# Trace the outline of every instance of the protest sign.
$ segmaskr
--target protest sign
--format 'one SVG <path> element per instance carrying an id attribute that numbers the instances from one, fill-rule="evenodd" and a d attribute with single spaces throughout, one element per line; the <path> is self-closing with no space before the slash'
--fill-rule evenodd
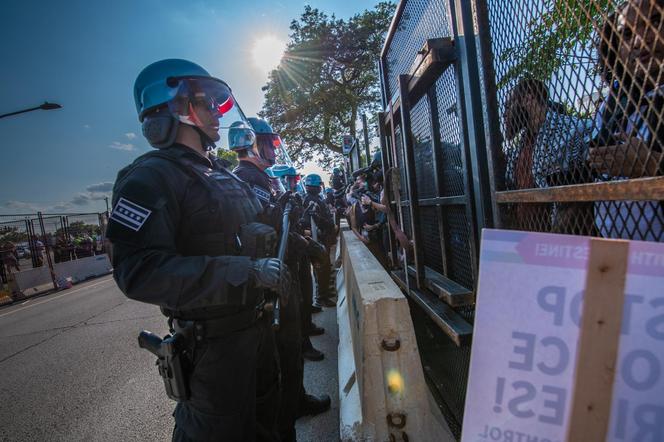
<path id="1" fill-rule="evenodd" d="M 464 417 L 462 442 L 560 442 L 565 440 L 570 420 L 582 304 L 587 272 L 590 238 L 585 237 L 484 229 L 481 248 L 479 280 L 471 362 Z M 664 244 L 630 241 L 618 355 L 616 363 L 611 408 L 606 441 L 664 441 Z"/>

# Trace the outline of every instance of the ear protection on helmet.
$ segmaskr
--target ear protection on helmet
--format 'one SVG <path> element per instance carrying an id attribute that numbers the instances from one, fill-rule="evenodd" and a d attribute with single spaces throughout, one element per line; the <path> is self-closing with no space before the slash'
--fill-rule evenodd
<path id="1" fill-rule="evenodd" d="M 156 112 L 146 115 L 142 123 L 142 130 L 143 134 L 152 147 L 159 148 L 165 148 L 171 146 L 175 141 L 179 122 L 168 112 Z"/>

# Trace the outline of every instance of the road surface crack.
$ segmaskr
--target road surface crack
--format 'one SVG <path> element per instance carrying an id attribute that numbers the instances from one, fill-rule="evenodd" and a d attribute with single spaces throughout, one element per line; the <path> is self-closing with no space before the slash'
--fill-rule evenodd
<path id="1" fill-rule="evenodd" d="M 61 335 L 67 331 L 73 329 L 77 328 L 89 321 L 118 307 L 124 304 L 126 302 L 122 302 L 89 317 L 73 325 L 61 328 L 59 332 L 55 334 L 51 335 L 40 341 L 34 344 L 28 346 L 11 354 L 0 360 L 0 365 L 6 361 L 27 351 L 33 348 L 41 345 Z"/>
<path id="2" fill-rule="evenodd" d="M 159 318 L 163 318 L 163 315 L 159 314 L 152 314 L 152 315 L 128 318 L 118 319 L 99 322 L 88 323 L 86 322 L 82 324 L 80 322 L 76 324 L 72 325 L 32 331 L 29 332 L 3 336 L 1 337 L 2 339 L 9 338 L 23 337 L 41 333 L 58 331 L 60 330 L 65 331 L 69 329 L 75 328 L 79 328 L 87 326 L 103 325 L 112 323 L 129 321 L 151 319 Z"/>

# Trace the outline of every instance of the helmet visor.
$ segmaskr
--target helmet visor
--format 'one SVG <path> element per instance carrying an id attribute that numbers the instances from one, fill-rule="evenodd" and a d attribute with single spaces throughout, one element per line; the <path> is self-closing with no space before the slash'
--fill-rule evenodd
<path id="1" fill-rule="evenodd" d="M 289 190 L 293 191 L 297 191 L 297 184 L 299 183 L 300 177 L 299 175 L 290 175 L 285 177 L 286 185 L 286 189 Z"/>
<path id="2" fill-rule="evenodd" d="M 287 150 L 287 146 L 280 137 L 280 136 L 275 134 L 272 139 L 272 143 L 274 147 L 276 160 L 277 163 L 282 164 L 292 165 L 293 163 L 289 155 Z"/>
<path id="3" fill-rule="evenodd" d="M 270 166 L 276 164 L 276 147 L 274 143 L 275 136 L 278 140 L 278 136 L 274 134 L 264 134 L 260 133 L 256 135 L 256 139 L 259 153 L 261 158 L 270 164 Z"/>
<path id="4" fill-rule="evenodd" d="M 229 143 L 228 133 L 231 126 L 237 126 L 241 123 L 249 128 L 249 123 L 236 102 L 229 87 L 221 81 L 213 78 L 203 77 L 191 77 L 187 78 L 177 78 L 169 79 L 169 84 L 172 83 L 174 89 L 173 97 L 168 103 L 168 108 L 172 115 L 182 123 L 200 128 L 207 135 L 216 142 L 218 147 L 228 149 Z"/>
<path id="5" fill-rule="evenodd" d="M 280 195 L 286 191 L 286 190 L 283 184 L 279 178 L 275 177 L 271 177 L 270 179 L 271 189 L 278 195 Z"/>

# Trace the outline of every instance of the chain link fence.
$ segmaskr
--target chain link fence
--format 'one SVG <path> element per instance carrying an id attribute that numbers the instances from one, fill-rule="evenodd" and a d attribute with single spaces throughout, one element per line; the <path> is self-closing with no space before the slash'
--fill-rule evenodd
<path id="1" fill-rule="evenodd" d="M 104 234 L 107 223 L 107 213 L 64 214 L 42 214 L 0 215 L 0 279 L 2 286 L 0 291 L 11 294 L 13 290 L 10 284 L 16 273 L 27 271 L 35 268 L 48 266 L 52 274 L 54 264 L 106 253 Z M 55 280 L 50 288 L 56 288 Z"/>
<path id="2" fill-rule="evenodd" d="M 393 166 L 400 182 L 388 189 L 392 210 L 413 243 L 412 251 L 398 250 L 392 237 L 393 277 L 409 296 L 425 373 L 453 434 L 460 437 L 471 343 L 480 233 L 486 227 L 664 242 L 664 167 L 662 114 L 664 106 L 664 32 L 661 17 L 664 7 L 663 0 L 404 0 L 400 2 L 380 58 L 383 111 L 378 115 L 386 175 Z"/>

